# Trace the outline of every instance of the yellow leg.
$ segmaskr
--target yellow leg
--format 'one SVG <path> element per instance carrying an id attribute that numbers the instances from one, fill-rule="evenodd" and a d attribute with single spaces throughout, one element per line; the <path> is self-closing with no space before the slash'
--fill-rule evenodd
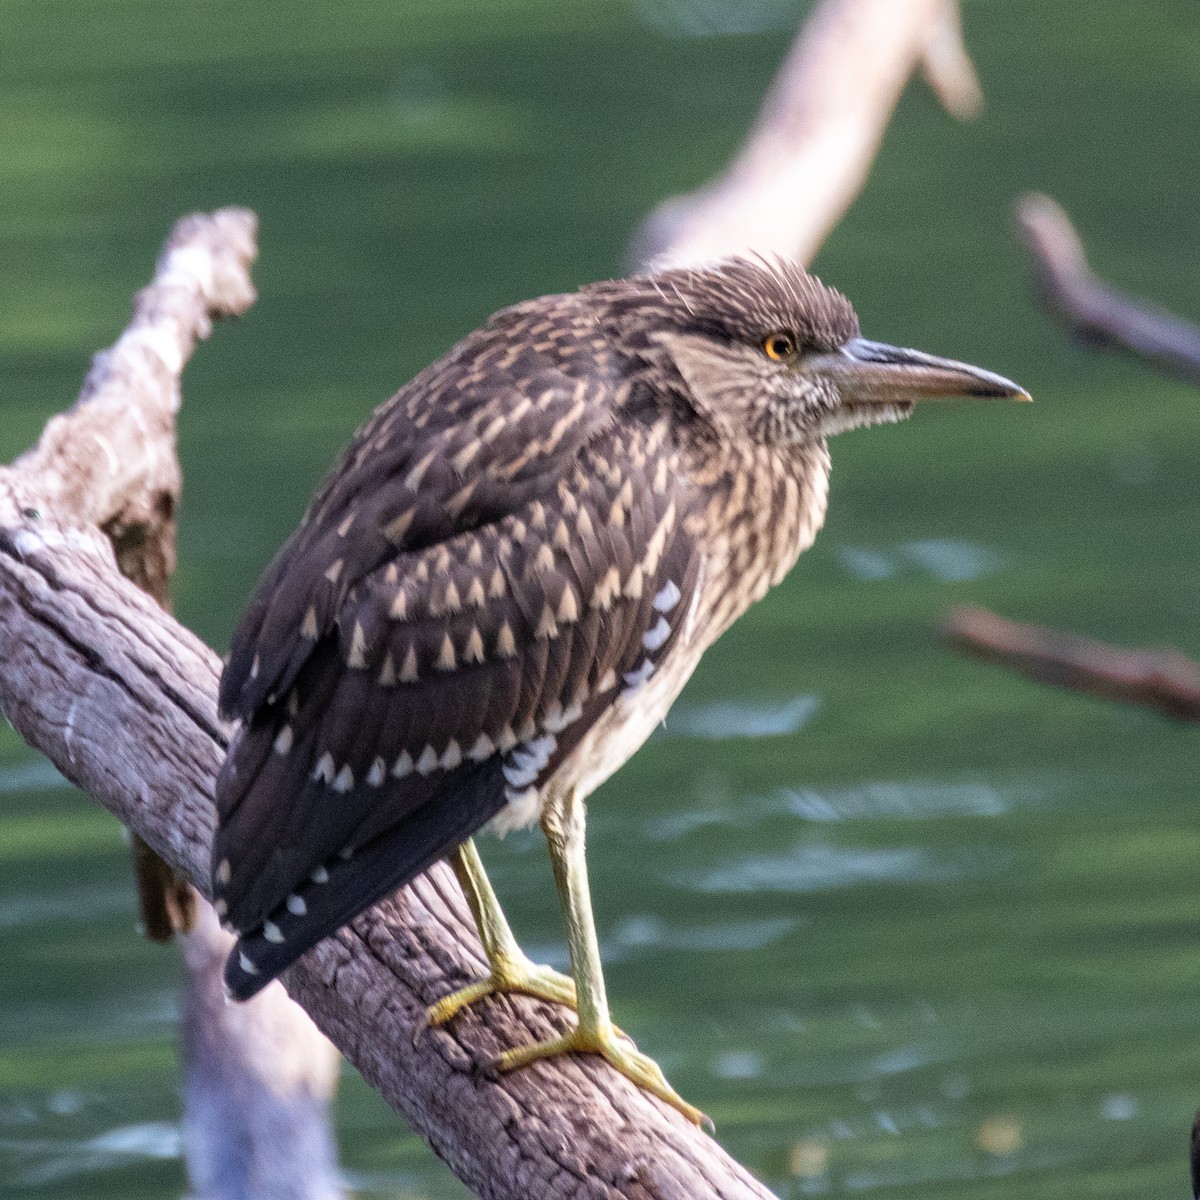
<path id="1" fill-rule="evenodd" d="M 496 1063 L 501 1071 L 516 1069 L 537 1060 L 569 1052 L 598 1053 L 624 1076 L 675 1108 L 695 1124 L 712 1125 L 704 1114 L 681 1099 L 668 1083 L 659 1067 L 611 1023 L 589 892 L 585 854 L 584 805 L 572 791 L 560 799 L 547 800 L 542 819 L 559 894 L 564 909 L 579 1018 L 577 1026 L 563 1037 L 508 1051 Z"/>
<path id="2" fill-rule="evenodd" d="M 502 991 L 518 991 L 571 1007 L 575 1006 L 575 985 L 571 979 L 546 966 L 532 963 L 519 948 L 488 879 L 474 843 L 468 839 L 454 852 L 451 861 L 472 912 L 490 968 L 490 975 L 445 997 L 428 1009 L 427 1018 L 431 1025 L 443 1024 L 466 1006 L 483 997 Z"/>

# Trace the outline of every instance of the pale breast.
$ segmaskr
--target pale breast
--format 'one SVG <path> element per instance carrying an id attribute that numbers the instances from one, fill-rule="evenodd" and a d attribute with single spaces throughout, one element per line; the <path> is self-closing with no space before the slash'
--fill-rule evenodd
<path id="1" fill-rule="evenodd" d="M 705 549 L 692 602 L 678 609 L 681 635 L 661 661 L 645 660 L 642 671 L 627 675 L 622 688 L 569 755 L 517 803 L 511 803 L 492 821 L 492 831 L 501 834 L 537 820 L 546 796 L 574 789 L 582 798 L 592 793 L 635 753 L 664 718 L 708 648 L 748 607 L 784 578 L 800 554 L 811 545 L 823 521 L 828 491 L 828 457 L 824 444 L 797 449 L 789 462 L 765 461 L 766 450 L 741 459 L 710 460 L 695 472 L 709 498 L 685 522 L 686 531 Z"/>

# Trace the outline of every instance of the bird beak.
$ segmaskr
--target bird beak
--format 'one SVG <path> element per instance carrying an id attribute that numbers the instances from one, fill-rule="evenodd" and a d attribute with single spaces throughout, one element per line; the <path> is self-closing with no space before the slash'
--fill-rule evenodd
<path id="1" fill-rule="evenodd" d="M 801 369 L 816 374 L 834 384 L 843 403 L 849 406 L 890 405 L 960 397 L 981 397 L 1029 401 L 1033 398 L 1021 387 L 1006 378 L 967 364 L 855 337 L 836 351 L 806 358 Z"/>

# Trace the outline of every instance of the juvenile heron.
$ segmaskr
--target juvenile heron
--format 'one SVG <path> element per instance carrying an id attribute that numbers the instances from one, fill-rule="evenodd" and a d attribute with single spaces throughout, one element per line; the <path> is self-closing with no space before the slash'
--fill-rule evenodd
<path id="1" fill-rule="evenodd" d="M 567 1051 L 591 1051 L 693 1119 L 701 1117 L 610 1021 L 590 903 L 584 856 L 584 798 L 633 754 L 663 717 L 710 643 L 789 570 L 824 521 L 830 463 L 826 438 L 848 428 L 901 420 L 920 400 L 953 396 L 1028 398 L 1016 384 L 975 367 L 865 340 L 849 302 L 794 264 L 733 259 L 703 269 L 663 271 L 533 300 L 499 312 L 400 390 L 361 428 L 266 574 L 234 637 L 219 695 L 222 711 L 242 722 L 219 779 L 213 881 L 216 910 L 240 935 L 225 976 L 234 997 L 250 997 L 312 945 L 446 855 L 453 859 L 490 964 L 490 976 L 441 1000 L 428 1014 L 435 1025 L 492 991 L 516 990 L 578 1008 L 571 1034 L 503 1054 L 501 1070 Z M 541 820 L 566 918 L 572 979 L 529 961 L 518 948 L 469 838 L 486 823 L 501 831 Z"/>

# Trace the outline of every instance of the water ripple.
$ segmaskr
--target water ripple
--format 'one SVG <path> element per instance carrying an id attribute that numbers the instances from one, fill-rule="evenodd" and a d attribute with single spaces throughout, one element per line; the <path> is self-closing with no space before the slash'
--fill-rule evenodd
<path id="1" fill-rule="evenodd" d="M 899 549 L 903 557 L 944 582 L 965 582 L 995 571 L 1000 564 L 999 555 L 992 549 L 959 539 L 930 539 L 906 543 Z"/>
<path id="2" fill-rule="evenodd" d="M 637 914 L 624 919 L 613 936 L 617 946 L 626 951 L 645 948 L 681 950 L 697 952 L 736 950 L 759 950 L 775 943 L 795 928 L 798 923 L 797 918 L 787 917 L 723 921 L 690 927 L 672 927 L 655 914 Z"/>
<path id="3" fill-rule="evenodd" d="M 1000 555 L 990 548 L 960 539 L 927 539 L 904 543 L 889 550 L 847 546 L 837 548 L 837 557 L 842 566 L 857 579 L 870 582 L 888 579 L 896 575 L 907 565 L 915 566 L 943 582 L 965 582 L 993 572 L 1001 565 Z"/>
<path id="4" fill-rule="evenodd" d="M 763 1062 L 761 1054 L 755 1051 L 729 1051 L 717 1055 L 712 1064 L 712 1074 L 718 1078 L 729 1080 L 752 1079 L 760 1077 L 763 1072 Z"/>
<path id="5" fill-rule="evenodd" d="M 34 760 L 8 765 L 0 767 L 0 794 L 7 794 L 31 791 L 56 790 L 70 790 L 73 786 L 48 759 L 41 758 Z"/>
<path id="6" fill-rule="evenodd" d="M 1004 788 L 976 781 L 939 782 L 926 780 L 908 781 L 873 781 L 851 788 L 822 792 L 785 788 L 775 795 L 778 806 L 789 813 L 811 821 L 828 822 L 875 817 L 919 818 L 934 816 L 999 816 L 1009 811 L 1014 800 L 1042 796 L 1038 789 Z"/>
<path id="7" fill-rule="evenodd" d="M 905 780 L 869 780 L 847 787 L 818 790 L 788 785 L 764 796 L 736 797 L 716 806 L 684 810 L 651 819 L 645 835 L 649 841 L 673 841 L 712 826 L 750 828 L 764 820 L 788 815 L 819 823 L 859 820 L 894 819 L 914 820 L 947 817 L 992 817 L 1007 814 L 1018 806 L 1046 804 L 1051 798 L 1079 785 L 1078 781 L 1047 776 L 1014 778 L 990 783 L 976 778 L 937 780 L 920 778 Z"/>
<path id="8" fill-rule="evenodd" d="M 793 735 L 807 724 L 818 709 L 820 701 L 816 695 L 801 695 L 781 705 L 758 705 L 743 703 L 719 703 L 669 714 L 665 731 L 670 735 L 716 740 L 722 740 L 736 737 L 757 738 Z"/>
<path id="9" fill-rule="evenodd" d="M 977 848 L 965 848 L 955 854 L 936 856 L 923 847 L 876 849 L 822 845 L 801 844 L 779 854 L 747 854 L 697 876 L 676 876 L 676 882 L 687 889 L 710 893 L 742 893 L 769 891 L 804 893 L 889 881 L 940 882 L 975 877 L 983 864 L 994 868 L 996 856 Z"/>
<path id="10" fill-rule="evenodd" d="M 88 1140 L 72 1141 L 47 1139 L 27 1140 L 5 1139 L 0 1145 L 20 1157 L 41 1159 L 18 1175 L 19 1182 L 27 1186 L 43 1185 L 80 1175 L 119 1167 L 141 1160 L 158 1160 L 180 1158 L 182 1151 L 182 1136 L 177 1124 L 162 1122 L 147 1122 L 117 1127 Z"/>
<path id="11" fill-rule="evenodd" d="M 128 913 L 132 915 L 135 906 L 130 886 L 77 888 L 73 890 L 19 895 L 0 903 L 0 934 L 10 930 L 34 927 L 53 921 L 70 921 L 82 924 L 104 922 L 113 916 Z"/>
<path id="12" fill-rule="evenodd" d="M 795 20 L 795 8 L 791 0 L 741 0 L 733 5 L 726 0 L 638 0 L 637 13 L 644 22 L 659 33 L 677 37 L 706 37 L 755 34 L 791 28 Z"/>

